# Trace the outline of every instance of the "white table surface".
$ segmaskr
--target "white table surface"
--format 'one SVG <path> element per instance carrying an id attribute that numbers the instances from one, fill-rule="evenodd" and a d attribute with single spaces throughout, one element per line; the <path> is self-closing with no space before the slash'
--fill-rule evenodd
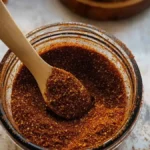
<path id="1" fill-rule="evenodd" d="M 130 135 L 122 144 L 117 150 L 150 150 L 150 9 L 133 18 L 126 20 L 114 22 L 106 22 L 94 21 L 83 18 L 72 13 L 59 2 L 59 0 L 9 0 L 7 6 L 15 20 L 25 34 L 32 30 L 42 25 L 63 21 L 71 21 L 82 22 L 95 25 L 100 28 L 101 28 L 114 35 L 125 43 L 129 49 L 131 49 L 140 68 L 141 73 L 143 78 L 144 88 L 144 105 L 139 119 L 133 131 Z M 20 150 L 9 138 L 0 125 L 0 150 Z M 0 58 L 1 60 L 7 50 L 7 48 L 0 40 Z"/>

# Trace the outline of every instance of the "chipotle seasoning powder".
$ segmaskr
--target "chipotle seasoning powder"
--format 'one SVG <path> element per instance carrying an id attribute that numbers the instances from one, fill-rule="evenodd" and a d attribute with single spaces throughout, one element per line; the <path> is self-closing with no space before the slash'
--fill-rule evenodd
<path id="1" fill-rule="evenodd" d="M 44 60 L 53 66 L 63 69 L 71 73 L 79 79 L 94 98 L 94 104 L 90 110 L 82 117 L 78 119 L 72 120 L 65 120 L 56 116 L 55 114 L 47 109 L 37 84 L 34 78 L 27 69 L 27 68 L 23 66 L 18 73 L 14 82 L 12 93 L 12 99 L 11 103 L 12 115 L 19 132 L 31 142 L 40 146 L 53 150 L 79 150 L 96 148 L 101 145 L 105 142 L 110 139 L 119 131 L 123 124 L 125 119 L 125 112 L 127 104 L 126 99 L 126 95 L 124 83 L 123 79 L 116 67 L 104 56 L 100 54 L 95 51 L 85 47 L 81 47 L 77 45 L 69 45 L 64 46 L 60 46 L 53 48 L 46 52 L 41 55 Z"/>
<path id="2" fill-rule="evenodd" d="M 67 72 L 64 70 L 54 67 L 53 66 L 52 73 L 48 79 L 47 82 L 47 90 L 45 94 L 46 98 L 45 101 L 50 110 L 51 110 L 59 116 L 65 119 L 73 119 L 81 117 L 92 107 L 92 99 L 89 93 L 79 80 L 74 76 L 71 73 Z"/>

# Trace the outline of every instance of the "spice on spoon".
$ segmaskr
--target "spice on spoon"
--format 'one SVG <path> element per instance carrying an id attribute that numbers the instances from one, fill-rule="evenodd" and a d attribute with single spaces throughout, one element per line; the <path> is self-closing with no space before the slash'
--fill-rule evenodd
<path id="1" fill-rule="evenodd" d="M 47 106 L 54 112 L 59 116 L 64 118 L 67 119 L 72 119 L 82 117 L 92 106 L 92 100 L 90 95 L 86 89 L 78 79 L 70 73 L 64 70 L 56 68 L 53 68 L 53 70 L 52 74 L 49 78 L 47 82 L 47 89 L 46 98 L 47 96 L 46 102 Z"/>

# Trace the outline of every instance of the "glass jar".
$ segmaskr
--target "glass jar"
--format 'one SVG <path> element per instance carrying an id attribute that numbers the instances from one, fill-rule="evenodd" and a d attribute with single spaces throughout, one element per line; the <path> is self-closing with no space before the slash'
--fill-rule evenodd
<path id="1" fill-rule="evenodd" d="M 120 129 L 116 134 L 116 135 L 98 147 L 101 148 L 114 149 L 127 137 L 133 128 L 135 124 L 139 114 L 142 103 L 142 81 L 140 72 L 132 54 L 126 47 L 126 46 L 117 39 L 111 35 L 107 34 L 105 31 L 98 29 L 93 26 L 80 23 L 71 23 L 59 23 L 43 26 L 27 34 L 27 38 L 38 52 L 42 51 L 46 47 L 62 42 L 63 43 L 78 43 L 78 45 L 87 45 L 91 48 L 104 55 L 117 67 L 123 78 L 126 91 L 127 95 L 127 102 L 128 106 L 126 112 L 126 118 L 124 123 Z M 38 150 L 42 150 L 43 148 L 31 143 L 26 139 L 16 130 L 14 121 L 13 120 L 11 110 L 11 99 L 12 85 L 15 77 L 18 70 L 22 64 L 14 54 L 14 53 L 9 50 L 5 55 L 0 65 L 0 117 L 1 123 L 4 128 L 10 136 L 21 148 L 26 149 Z"/>

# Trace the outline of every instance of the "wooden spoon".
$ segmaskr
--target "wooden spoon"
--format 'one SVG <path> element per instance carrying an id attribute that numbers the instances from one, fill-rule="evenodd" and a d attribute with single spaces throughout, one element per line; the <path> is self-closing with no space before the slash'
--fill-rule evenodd
<path id="1" fill-rule="evenodd" d="M 52 111 L 58 115 L 67 119 L 73 119 L 79 117 L 81 117 L 84 113 L 88 111 L 91 106 L 91 98 L 88 92 L 78 79 L 74 77 L 71 73 L 67 72 L 64 70 L 53 67 L 48 64 L 39 56 L 23 34 L 17 26 L 13 20 L 7 9 L 4 5 L 2 1 L 0 1 L 0 38 L 16 55 L 22 61 L 32 74 L 36 80 L 37 82 L 46 104 Z M 66 97 L 65 99 L 63 98 Z"/>

